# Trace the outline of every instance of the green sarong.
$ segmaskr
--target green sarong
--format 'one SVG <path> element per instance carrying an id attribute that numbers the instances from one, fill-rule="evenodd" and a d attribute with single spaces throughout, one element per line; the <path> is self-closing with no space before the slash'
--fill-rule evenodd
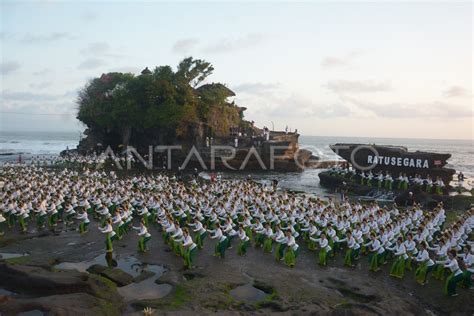
<path id="1" fill-rule="evenodd" d="M 82 222 L 81 222 L 79 226 L 79 232 L 82 234 L 86 232 L 87 231 L 87 227 L 89 224 L 90 223 Z"/>
<path id="2" fill-rule="evenodd" d="M 285 263 L 288 267 L 292 268 L 294 267 L 296 263 L 296 259 L 298 250 L 295 252 L 290 246 L 286 251 L 284 259 Z"/>
<path id="3" fill-rule="evenodd" d="M 249 241 L 241 241 L 238 246 L 237 253 L 241 256 L 246 254 L 248 245 L 249 243 Z"/>
<path id="4" fill-rule="evenodd" d="M 191 250 L 187 249 L 185 252 L 184 257 L 184 262 L 185 268 L 190 269 L 192 268 L 192 265 L 197 251 L 197 247 L 196 247 Z"/>
<path id="5" fill-rule="evenodd" d="M 111 252 L 113 251 L 112 240 L 112 239 L 109 234 L 107 234 L 105 243 L 106 245 L 106 250 L 107 252 Z"/>
<path id="6" fill-rule="evenodd" d="M 423 262 L 415 271 L 415 278 L 418 283 L 423 285 L 426 282 L 428 274 L 433 270 L 434 266 L 435 265 L 430 266 L 426 265 L 429 263 L 427 262 Z"/>
<path id="7" fill-rule="evenodd" d="M 319 264 L 322 266 L 326 266 L 327 264 L 327 253 L 326 248 L 324 248 L 320 250 L 318 255 L 319 259 Z"/>
<path id="8" fill-rule="evenodd" d="M 139 252 L 146 252 L 147 248 L 146 246 L 147 242 L 151 239 L 151 235 L 150 237 L 146 237 L 142 236 L 139 239 L 138 244 L 138 248 Z"/>
<path id="9" fill-rule="evenodd" d="M 452 296 L 457 293 L 456 292 L 457 283 L 463 280 L 463 274 L 461 273 L 456 276 L 454 276 L 454 273 L 451 273 L 449 277 L 446 280 L 444 288 L 444 293 L 449 296 Z"/>
<path id="10" fill-rule="evenodd" d="M 390 276 L 395 277 L 402 279 L 404 275 L 405 267 L 405 260 L 402 256 L 398 256 L 392 265 L 391 269 L 390 270 Z"/>
<path id="11" fill-rule="evenodd" d="M 353 262 L 355 257 L 355 251 L 353 249 L 349 248 L 350 249 L 347 249 L 344 260 L 344 265 L 347 266 L 351 267 L 353 266 Z"/>
<path id="12" fill-rule="evenodd" d="M 472 272 L 471 272 L 467 270 L 463 272 L 463 283 L 466 288 L 469 289 L 472 287 Z"/>
<path id="13" fill-rule="evenodd" d="M 198 233 L 196 236 L 196 243 L 198 248 L 201 249 L 203 248 L 203 242 L 207 234 L 208 233 L 204 232 L 202 234 Z"/>
<path id="14" fill-rule="evenodd" d="M 285 244 L 277 243 L 275 254 L 275 257 L 276 261 L 280 261 L 280 260 L 283 256 L 284 250 L 286 246 Z"/>
<path id="15" fill-rule="evenodd" d="M 433 276 L 436 279 L 440 280 L 444 280 L 445 276 L 445 268 L 443 264 L 437 264 L 434 269 Z"/>
<path id="16" fill-rule="evenodd" d="M 369 254 L 370 270 L 371 271 L 375 272 L 379 270 L 379 254 L 372 252 L 373 253 Z"/>
<path id="17" fill-rule="evenodd" d="M 272 242 L 273 242 L 271 238 L 266 238 L 264 242 L 263 249 L 265 253 L 271 253 L 272 251 Z"/>
<path id="18" fill-rule="evenodd" d="M 225 251 L 227 248 L 227 239 L 226 239 L 222 241 L 217 243 L 215 247 L 215 255 L 220 257 L 223 258 L 225 257 Z"/>

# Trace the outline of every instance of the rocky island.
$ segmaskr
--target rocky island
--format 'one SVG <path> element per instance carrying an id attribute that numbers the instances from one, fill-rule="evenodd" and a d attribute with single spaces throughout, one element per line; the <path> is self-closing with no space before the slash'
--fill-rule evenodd
<path id="1" fill-rule="evenodd" d="M 80 91 L 78 99 L 79 110 L 77 117 L 87 128 L 84 133 L 86 137 L 81 140 L 77 148 L 78 153 L 102 152 L 107 149 L 121 155 L 131 148 L 148 159 L 152 158 L 161 167 L 165 161 L 173 161 L 173 166 L 167 165 L 168 169 L 185 168 L 214 169 L 297 171 L 302 169 L 311 156 L 311 152 L 299 148 L 298 141 L 299 133 L 277 132 L 255 126 L 253 121 L 244 120 L 245 107 L 239 106 L 232 99 L 236 94 L 222 83 L 204 83 L 215 69 L 209 62 L 189 57 L 180 62 L 175 72 L 170 66 L 159 66 L 152 71 L 146 68 L 137 77 L 133 74 L 115 72 L 104 74 L 92 80 Z M 174 146 L 173 150 L 165 151 L 164 146 Z"/>

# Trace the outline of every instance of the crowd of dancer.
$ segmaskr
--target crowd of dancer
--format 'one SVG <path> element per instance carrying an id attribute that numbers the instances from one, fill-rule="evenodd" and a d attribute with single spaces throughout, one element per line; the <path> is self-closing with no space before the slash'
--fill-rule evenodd
<path id="1" fill-rule="evenodd" d="M 98 229 L 105 235 L 106 252 L 112 252 L 115 240 L 125 238 L 133 230 L 139 237 L 138 250 L 145 253 L 155 227 L 160 231 L 165 242 L 177 255 L 182 256 L 186 268 L 193 268 L 198 251 L 207 243 L 215 243 L 214 255 L 221 258 L 236 245 L 238 255 L 245 255 L 250 246 L 272 255 L 276 260 L 294 268 L 300 250 L 304 247 L 315 253 L 315 261 L 325 267 L 336 256 L 343 256 L 345 266 L 353 267 L 363 256 L 367 257 L 371 271 L 378 272 L 384 264 L 391 263 L 390 276 L 403 279 L 406 271 L 414 270 L 414 277 L 423 286 L 431 278 L 445 280 L 445 293 L 455 297 L 458 284 L 472 289 L 472 274 L 474 270 L 473 240 L 474 210 L 469 210 L 447 226 L 446 215 L 442 203 L 432 210 L 424 210 L 417 204 L 402 210 L 397 205 L 380 207 L 375 201 L 367 204 L 345 200 L 341 203 L 278 190 L 273 186 L 260 184 L 250 180 L 178 181 L 175 177 L 161 174 L 120 178 L 113 172 L 95 171 L 53 170 L 36 166 L 6 166 L 2 168 L 0 196 L 0 235 L 7 234 L 17 226 L 23 233 L 28 233 L 30 227 L 35 225 L 39 229 L 52 229 L 59 224 L 77 228 L 79 234 L 87 234 L 91 220 L 98 223 Z"/>
<path id="2" fill-rule="evenodd" d="M 386 171 L 385 174 L 381 171 L 374 173 L 370 170 L 368 172 L 362 171 L 358 171 L 353 168 L 345 168 L 341 166 L 335 166 L 329 170 L 330 174 L 345 178 L 346 180 L 356 182 L 362 185 L 379 189 L 379 190 L 383 189 L 388 191 L 399 190 L 407 190 L 411 185 L 416 189 L 424 190 L 428 194 L 434 193 L 440 195 L 444 193 L 446 186 L 441 177 L 434 179 L 429 175 L 425 178 L 418 174 L 416 174 L 410 177 L 405 173 L 401 173 L 397 176 L 393 176 L 390 172 Z"/>

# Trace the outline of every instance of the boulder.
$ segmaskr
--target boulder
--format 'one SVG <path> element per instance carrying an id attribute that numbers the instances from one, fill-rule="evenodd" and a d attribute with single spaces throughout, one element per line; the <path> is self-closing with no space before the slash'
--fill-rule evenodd
<path id="1" fill-rule="evenodd" d="M 97 274 L 106 278 L 110 280 L 119 286 L 124 286 L 132 283 L 135 279 L 131 275 L 118 268 L 112 268 L 96 264 L 86 269 L 90 273 Z"/>
<path id="2" fill-rule="evenodd" d="M 32 266 L 0 264 L 0 287 L 18 293 L 37 296 L 53 295 L 77 293 L 86 293 L 101 299 L 112 301 L 120 307 L 122 303 L 122 297 L 117 293 L 115 284 L 102 276 L 84 273 L 71 270 L 65 271 L 51 271 L 45 268 Z"/>
<path id="3" fill-rule="evenodd" d="M 152 277 L 156 274 L 155 273 L 151 271 L 143 270 L 138 276 L 133 279 L 134 284 L 135 283 L 139 283 Z"/>
<path id="4" fill-rule="evenodd" d="M 120 315 L 120 305 L 114 304 L 86 293 L 71 293 L 73 294 L 60 295 L 56 295 L 34 298 L 30 298 L 12 299 L 2 303 L 0 303 L 0 309 L 5 316 L 13 315 L 17 315 L 22 312 L 26 312 L 36 310 L 47 312 L 51 315 Z"/>
<path id="5" fill-rule="evenodd" d="M 165 284 L 176 285 L 184 281 L 183 276 L 176 272 L 172 271 L 168 271 L 164 273 L 156 280 L 155 281 L 156 284 Z"/>

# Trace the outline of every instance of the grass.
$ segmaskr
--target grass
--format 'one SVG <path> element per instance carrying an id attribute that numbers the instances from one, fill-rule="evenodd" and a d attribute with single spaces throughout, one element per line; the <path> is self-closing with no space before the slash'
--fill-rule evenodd
<path id="1" fill-rule="evenodd" d="M 173 310 L 182 308 L 186 303 L 192 301 L 192 296 L 189 290 L 185 286 L 180 284 L 176 286 L 174 291 L 172 294 L 160 299 L 144 300 L 133 303 L 132 306 L 137 309 L 142 309 L 148 307 L 155 309 L 173 309 Z"/>
<path id="2" fill-rule="evenodd" d="M 2 260 L 6 263 L 10 265 L 22 265 L 27 264 L 31 261 L 30 260 L 29 256 L 23 256 L 19 257 L 13 258 Z"/>
<path id="3" fill-rule="evenodd" d="M 100 310 L 102 315 L 108 316 L 121 315 L 120 306 L 112 302 L 102 299 L 98 299 L 99 303 L 98 307 Z"/>
<path id="4" fill-rule="evenodd" d="M 99 275 L 89 274 L 88 277 L 91 282 L 92 286 L 92 292 L 91 294 L 101 299 L 107 300 L 114 299 L 114 296 L 119 297 L 116 284 L 110 280 Z"/>

